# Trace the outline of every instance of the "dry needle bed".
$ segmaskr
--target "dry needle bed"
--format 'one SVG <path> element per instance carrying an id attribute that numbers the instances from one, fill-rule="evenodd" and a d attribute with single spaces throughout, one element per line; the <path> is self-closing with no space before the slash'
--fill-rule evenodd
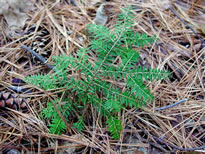
<path id="1" fill-rule="evenodd" d="M 21 48 L 22 44 L 32 47 L 31 44 L 38 40 L 39 31 L 13 38 L 7 38 L 3 32 L 0 36 L 0 91 L 16 94 L 15 97 L 26 99 L 30 98 L 27 102 L 28 106 L 28 110 L 0 109 L 0 149 L 5 152 L 11 148 L 26 152 L 32 151 L 39 152 L 55 152 L 64 151 L 71 152 L 78 151 L 81 153 L 89 151 L 95 153 L 114 153 L 117 151 L 122 152 L 146 150 L 150 153 L 159 152 L 164 152 L 180 150 L 198 150 L 189 148 L 205 146 L 205 62 L 205 43 L 203 33 L 199 33 L 201 40 L 177 18 L 175 14 L 169 9 L 160 8 L 158 4 L 152 1 L 144 4 L 140 2 L 117 1 L 112 3 L 114 7 L 112 14 L 109 14 L 108 26 L 111 26 L 120 8 L 127 4 L 137 5 L 135 30 L 138 32 L 144 32 L 152 36 L 155 34 L 159 39 L 155 44 L 150 47 L 141 49 L 135 48 L 141 55 L 141 64 L 147 67 L 166 69 L 172 72 L 172 77 L 168 80 L 157 82 L 148 83 L 149 87 L 156 97 L 156 101 L 138 110 L 132 109 L 128 109 L 121 115 L 124 120 L 124 129 L 122 133 L 120 141 L 115 141 L 108 137 L 106 128 L 102 127 L 102 118 L 92 112 L 92 125 L 88 125 L 85 131 L 79 133 L 74 130 L 70 137 L 68 133 L 61 135 L 55 135 L 49 134 L 45 121 L 41 120 L 39 113 L 47 103 L 49 97 L 55 98 L 58 91 L 64 91 L 64 89 L 59 89 L 56 91 L 48 91 L 23 83 L 18 83 L 23 90 L 20 94 L 10 88 L 14 83 L 13 78 L 23 80 L 25 76 L 31 75 L 43 72 L 47 73 L 51 70 L 46 66 L 41 64 L 28 52 Z M 43 1 L 36 4 L 34 10 L 28 12 L 30 18 L 27 22 L 27 27 L 25 31 L 34 25 L 48 31 L 48 34 L 43 38 L 49 40 L 39 53 L 47 51 L 46 57 L 49 64 L 52 56 L 57 56 L 63 54 L 75 54 L 78 48 L 87 44 L 86 36 L 84 30 L 87 24 L 93 22 L 97 6 L 94 1 L 86 1 L 82 2 L 76 0 L 76 6 L 66 3 L 66 1 L 59 2 Z M 185 1 L 171 5 L 187 24 L 191 25 L 197 10 L 203 10 L 205 6 L 193 3 L 192 5 Z M 176 106 L 162 110 L 155 110 L 158 108 L 170 105 L 183 99 L 188 100 Z M 190 6 L 189 8 L 184 9 L 184 6 Z M 5 23 L 2 18 L 1 23 Z M 179 11 L 181 6 L 182 12 Z M 185 12 L 190 12 L 184 15 Z M 204 22 L 204 19 L 199 21 Z"/>

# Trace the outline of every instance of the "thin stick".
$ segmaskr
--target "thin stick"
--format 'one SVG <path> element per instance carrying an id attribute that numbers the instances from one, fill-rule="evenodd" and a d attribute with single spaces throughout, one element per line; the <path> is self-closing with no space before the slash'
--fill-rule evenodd
<path id="1" fill-rule="evenodd" d="M 25 49 L 31 53 L 33 55 L 40 61 L 46 65 L 50 68 L 52 69 L 55 67 L 52 65 L 47 64 L 47 63 L 44 57 L 43 57 L 37 53 L 36 52 L 25 45 L 20 46 Z"/>
<path id="2" fill-rule="evenodd" d="M 70 1 L 72 5 L 77 6 L 77 5 L 74 0 L 70 0 Z"/>
<path id="3" fill-rule="evenodd" d="M 155 111 L 168 109 L 173 107 L 181 103 L 188 101 L 188 99 L 183 99 L 173 104 L 171 104 L 167 106 L 155 109 Z"/>

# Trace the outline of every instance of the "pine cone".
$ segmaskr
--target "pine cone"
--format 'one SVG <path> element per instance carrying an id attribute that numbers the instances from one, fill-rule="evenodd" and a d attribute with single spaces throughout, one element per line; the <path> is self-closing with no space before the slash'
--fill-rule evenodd
<path id="1" fill-rule="evenodd" d="M 0 108 L 4 108 L 6 107 L 11 108 L 15 110 L 21 109 L 24 110 L 28 107 L 26 105 L 27 101 L 25 99 L 21 98 L 19 98 L 16 94 L 12 94 L 9 92 L 2 91 L 1 93 L 0 91 Z"/>
<path id="2" fill-rule="evenodd" d="M 49 57 L 51 53 L 50 49 L 47 47 L 50 45 L 48 45 L 51 40 L 51 38 L 49 36 L 50 33 L 49 32 L 45 27 L 39 26 L 37 30 L 37 35 L 36 33 L 35 38 L 34 40 L 36 41 L 34 41 L 30 44 L 27 46 L 29 47 L 40 55 L 44 57 L 45 58 L 49 58 Z M 26 34 L 30 35 L 35 32 L 36 28 L 36 25 L 33 25 L 35 26 L 29 28 L 26 33 Z M 35 57 L 34 58 L 35 60 Z"/>

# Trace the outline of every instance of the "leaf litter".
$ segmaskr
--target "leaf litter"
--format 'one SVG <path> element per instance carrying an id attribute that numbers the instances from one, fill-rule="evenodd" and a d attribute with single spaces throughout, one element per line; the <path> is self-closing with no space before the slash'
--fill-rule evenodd
<path id="1" fill-rule="evenodd" d="M 143 147 L 143 153 L 170 152 L 185 151 L 189 149 L 193 151 L 204 152 L 204 148 L 200 149 L 205 143 L 205 110 L 204 106 L 205 100 L 205 58 L 204 11 L 205 6 L 204 2 L 199 0 L 193 1 L 184 0 L 182 1 L 164 1 L 162 4 L 160 0 L 153 1 L 151 0 L 142 1 L 138 0 L 114 1 L 109 2 L 116 7 L 108 12 L 106 19 L 102 24 L 112 27 L 119 9 L 129 4 L 130 5 L 136 6 L 136 12 L 135 31 L 145 33 L 152 35 L 156 34 L 159 39 L 152 47 L 140 49 L 136 48 L 143 56 L 141 64 L 150 67 L 165 69 L 172 71 L 172 76 L 170 80 L 148 83 L 149 87 L 156 97 L 155 101 L 147 106 L 137 110 L 129 107 L 121 116 L 124 122 L 124 128 L 121 134 L 121 141 L 112 140 L 107 133 L 107 129 L 102 125 L 103 119 L 92 111 L 92 123 L 88 123 L 86 130 L 81 133 L 75 132 L 69 136 L 68 134 L 54 135 L 49 133 L 46 121 L 42 120 L 40 112 L 46 105 L 49 100 L 49 97 L 56 98 L 59 91 L 65 91 L 65 89 L 59 89 L 55 91 L 50 90 L 48 91 L 22 83 L 18 86 L 26 87 L 27 91 L 19 92 L 8 88 L 15 84 L 11 81 L 15 78 L 23 80 L 25 76 L 36 74 L 43 72 L 47 73 L 51 71 L 47 66 L 31 62 L 32 55 L 20 47 L 23 45 L 29 45 L 36 40 L 38 33 L 37 29 L 28 35 L 14 36 L 7 33 L 8 29 L 14 32 L 16 29 L 21 29 L 24 33 L 34 25 L 43 27 L 49 32 L 48 36 L 50 41 L 43 49 L 49 49 L 50 51 L 46 62 L 51 64 L 51 57 L 63 54 L 75 54 L 79 46 L 83 46 L 87 44 L 86 34 L 84 30 L 86 26 L 89 22 L 94 22 L 99 6 L 103 6 L 102 1 L 89 0 L 81 1 L 75 1 L 76 6 L 66 1 L 54 1 L 46 0 L 33 3 L 33 8 L 28 7 L 28 1 L 1 0 L 0 12 L 3 16 L 1 22 L 6 24 L 1 26 L 0 43 L 0 90 L 5 93 L 16 94 L 18 98 L 26 99 L 30 98 L 31 101 L 27 102 L 28 111 L 9 109 L 11 108 L 0 109 L 0 147 L 3 152 L 7 152 L 11 147 L 21 152 L 69 152 L 68 148 L 70 147 L 72 152 L 89 152 L 93 153 L 98 152 L 104 153 L 127 152 L 139 152 Z M 155 110 L 173 104 L 186 98 L 188 101 L 181 103 L 177 106 L 160 111 Z M 176 15 L 176 14 L 184 20 L 200 36 L 200 40 Z M 175 14 L 169 9 L 171 8 L 177 13 Z M 79 42 L 79 37 L 84 38 Z M 191 149 L 199 146 L 199 149 Z M 68 29 L 72 33 L 67 33 Z M 167 3 L 166 8 L 164 4 Z"/>

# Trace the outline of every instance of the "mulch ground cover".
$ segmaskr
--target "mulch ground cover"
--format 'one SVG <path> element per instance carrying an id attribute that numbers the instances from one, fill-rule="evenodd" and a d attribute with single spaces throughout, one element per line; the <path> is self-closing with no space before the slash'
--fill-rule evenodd
<path id="1" fill-rule="evenodd" d="M 8 25 L 3 15 L 1 16 L 0 47 L 0 152 L 5 153 L 120 153 L 174 153 L 191 151 L 205 153 L 205 3 L 199 0 L 191 1 L 185 0 L 177 1 L 143 0 L 113 0 L 108 1 L 96 0 L 40 0 L 36 1 L 32 1 L 32 6 L 26 13 L 28 17 L 24 26 L 18 31 L 13 31 L 8 29 Z M 77 52 L 79 48 L 88 44 L 89 40 L 85 31 L 87 25 L 94 22 L 97 10 L 102 3 L 106 3 L 105 11 L 108 18 L 105 26 L 112 27 L 118 14 L 122 8 L 132 4 L 135 8 L 135 24 L 134 31 L 141 33 L 145 33 L 151 36 L 156 35 L 158 39 L 153 45 L 143 48 L 135 48 L 140 54 L 140 66 L 169 70 L 172 76 L 168 79 L 160 81 L 148 82 L 147 85 L 155 97 L 155 101 L 139 109 L 129 108 L 120 115 L 123 120 L 123 127 L 120 140 L 113 140 L 109 134 L 106 127 L 102 124 L 104 119 L 95 114 L 91 114 L 90 118 L 85 130 L 80 133 L 73 128 L 71 135 L 69 131 L 59 135 L 49 133 L 48 123 L 42 117 L 41 113 L 42 109 L 46 107 L 49 97 L 55 98 L 58 92 L 65 89 L 58 89 L 46 91 L 38 87 L 25 83 L 23 79 L 27 76 L 42 73 L 48 73 L 52 70 L 51 65 L 52 56 L 58 56 L 64 54 L 69 55 Z M 44 57 L 46 61 L 46 65 L 28 51 L 24 46 L 35 51 L 40 55 Z"/>

